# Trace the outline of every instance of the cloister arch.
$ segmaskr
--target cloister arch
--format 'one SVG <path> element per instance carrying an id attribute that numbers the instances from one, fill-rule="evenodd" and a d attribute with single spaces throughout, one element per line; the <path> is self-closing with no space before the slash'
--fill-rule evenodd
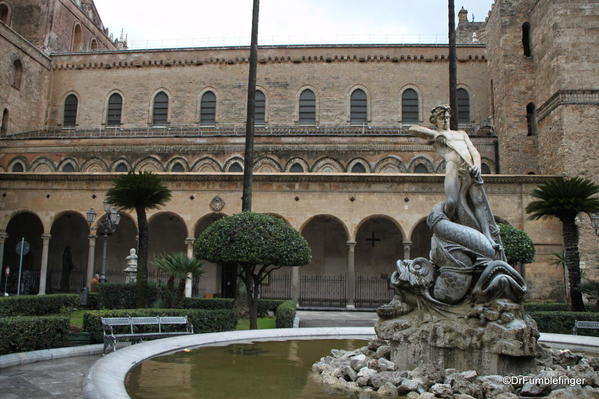
<path id="1" fill-rule="evenodd" d="M 188 237 L 186 224 L 180 216 L 172 212 L 158 212 L 150 217 L 148 221 L 149 233 L 149 241 L 148 268 L 150 276 L 157 271 L 157 267 L 153 264 L 153 260 L 158 256 L 165 253 L 170 253 L 181 252 L 186 253 L 186 238 Z"/>
<path id="2" fill-rule="evenodd" d="M 212 296 L 219 293 L 222 297 L 231 297 L 235 295 L 235 291 L 237 279 L 235 272 L 231 267 L 225 267 L 203 260 L 203 267 L 204 273 L 199 281 L 198 292 L 198 296 Z M 196 222 L 194 230 L 194 238 L 197 238 L 208 226 L 226 216 L 224 213 L 210 213 L 202 217 Z"/>
<path id="3" fill-rule="evenodd" d="M 411 233 L 410 241 L 412 242 L 410 253 L 410 258 L 413 259 L 419 257 L 429 258 L 429 254 L 431 247 L 431 242 L 432 232 L 428 226 L 426 218 L 423 218 L 416 224 Z"/>
<path id="4" fill-rule="evenodd" d="M 126 266 L 126 258 L 129 254 L 130 248 L 138 248 L 137 240 L 138 228 L 133 218 L 136 216 L 120 211 L 120 221 L 116 231 L 105 239 L 100 228 L 99 227 L 104 216 L 98 218 L 95 224 L 97 237 L 95 242 L 94 261 L 94 273 L 100 273 L 102 266 L 102 253 L 104 242 L 106 240 L 107 249 L 106 276 L 108 282 L 124 282 L 124 275 L 123 271 Z"/>

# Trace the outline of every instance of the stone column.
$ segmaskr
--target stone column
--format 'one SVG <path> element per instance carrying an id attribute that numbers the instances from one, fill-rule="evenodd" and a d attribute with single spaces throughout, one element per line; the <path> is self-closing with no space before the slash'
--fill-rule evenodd
<path id="1" fill-rule="evenodd" d="M 43 243 L 41 263 L 39 285 L 39 295 L 45 295 L 46 291 L 46 283 L 47 277 L 48 261 L 49 243 L 51 236 L 50 234 L 42 234 L 41 236 Z"/>
<path id="2" fill-rule="evenodd" d="M 406 240 L 404 240 L 402 244 L 403 244 L 404 255 L 403 258 L 406 259 L 411 259 L 411 255 L 410 255 L 412 243 L 412 241 Z"/>
<path id="3" fill-rule="evenodd" d="M 193 256 L 193 254 L 195 238 L 191 237 L 185 238 L 185 242 L 187 250 L 187 256 L 190 260 Z M 185 297 L 191 297 L 192 295 L 192 288 L 193 283 L 192 279 L 192 275 L 193 274 L 189 273 L 186 280 L 185 285 Z"/>
<path id="4" fill-rule="evenodd" d="M 88 237 L 89 242 L 88 247 L 88 255 L 86 281 L 86 287 L 90 290 L 90 283 L 94 275 L 95 251 L 95 247 L 97 235 L 90 235 Z"/>
<path id="5" fill-rule="evenodd" d="M 292 300 L 293 300 L 298 304 L 299 304 L 300 292 L 300 274 L 299 276 L 300 267 L 292 267 L 291 280 L 291 294 Z"/>
<path id="6" fill-rule="evenodd" d="M 8 234 L 5 232 L 0 232 L 0 269 L 1 273 L 4 273 L 4 266 L 3 262 L 4 246 L 6 238 L 8 238 Z"/>
<path id="7" fill-rule="evenodd" d="M 346 309 L 355 309 L 355 249 L 356 241 L 349 241 L 346 243 L 348 247 L 347 268 L 347 290 L 346 297 L 347 295 Z"/>

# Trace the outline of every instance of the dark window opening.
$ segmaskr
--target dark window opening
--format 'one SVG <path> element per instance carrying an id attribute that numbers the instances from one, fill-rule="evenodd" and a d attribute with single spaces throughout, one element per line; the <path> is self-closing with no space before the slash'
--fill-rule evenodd
<path id="1" fill-rule="evenodd" d="M 255 118 L 255 124 L 265 124 L 266 105 L 266 101 L 264 93 L 260 90 L 256 90 L 255 97 L 255 110 L 254 114 Z"/>
<path id="2" fill-rule="evenodd" d="M 416 173 L 429 173 L 429 169 L 427 168 L 425 164 L 420 163 L 415 166 L 414 171 Z"/>
<path id="3" fill-rule="evenodd" d="M 117 93 L 113 93 L 109 98 L 108 104 L 107 119 L 107 125 L 110 126 L 121 125 L 123 99 L 121 95 Z"/>
<path id="4" fill-rule="evenodd" d="M 299 123 L 316 123 L 316 100 L 315 95 L 313 91 L 309 89 L 304 89 L 300 95 L 299 104 Z"/>
<path id="5" fill-rule="evenodd" d="M 24 167 L 22 163 L 18 162 L 14 164 L 13 165 L 11 169 L 12 172 L 16 172 L 21 173 L 19 172 L 24 172 Z"/>
<path id="6" fill-rule="evenodd" d="M 177 162 L 172 166 L 171 171 L 174 172 L 184 172 L 185 170 L 183 166 L 180 162 Z"/>
<path id="7" fill-rule="evenodd" d="M 522 40 L 523 52 L 524 56 L 529 57 L 532 55 L 531 48 L 531 39 L 530 24 L 526 21 L 522 26 Z"/>
<path id="8" fill-rule="evenodd" d="M 90 45 L 90 49 L 93 50 L 97 50 L 98 47 L 97 42 L 95 39 L 92 39 Z"/>
<path id="9" fill-rule="evenodd" d="M 481 173 L 484 174 L 490 174 L 492 173 L 490 167 L 486 163 L 482 163 L 481 166 Z"/>
<path id="10" fill-rule="evenodd" d="M 239 163 L 235 162 L 236 163 L 231 164 L 228 171 L 231 172 L 241 172 L 243 171 L 242 167 Z"/>
<path id="11" fill-rule="evenodd" d="M 76 123 L 78 104 L 78 98 L 73 94 L 71 94 L 66 97 L 64 105 L 63 126 L 68 127 L 75 127 Z"/>
<path id="12" fill-rule="evenodd" d="M 459 124 L 466 124 L 470 123 L 470 106 L 469 95 L 468 91 L 462 88 L 458 88 L 456 93 L 457 109 L 457 118 Z"/>
<path id="13" fill-rule="evenodd" d="M 0 4 L 0 21 L 7 25 L 9 25 L 10 10 L 6 4 Z"/>
<path id="14" fill-rule="evenodd" d="M 129 168 L 128 167 L 124 162 L 121 162 L 116 166 L 115 171 L 118 172 L 128 172 Z"/>
<path id="15" fill-rule="evenodd" d="M 168 115 L 169 99 L 166 93 L 161 91 L 161 92 L 157 93 L 154 98 L 153 111 L 153 117 L 152 121 L 153 125 L 160 125 L 167 124 L 168 119 Z"/>
<path id="16" fill-rule="evenodd" d="M 527 130 L 527 135 L 530 136 L 536 136 L 537 132 L 536 131 L 536 108 L 534 104 L 533 103 L 529 103 L 526 107 Z"/>
<path id="17" fill-rule="evenodd" d="M 22 64 L 20 60 L 15 60 L 13 63 L 13 79 L 12 86 L 17 89 L 20 89 L 22 80 L 23 68 Z"/>
<path id="18" fill-rule="evenodd" d="M 216 119 L 216 96 L 212 91 L 208 91 L 203 94 L 201 98 L 200 111 L 200 124 L 214 124 Z"/>
<path id="19" fill-rule="evenodd" d="M 412 89 L 406 89 L 402 94 L 402 122 L 407 123 L 419 122 L 419 112 L 418 95 L 416 91 Z"/>
<path id="20" fill-rule="evenodd" d="M 76 25 L 74 29 L 72 50 L 76 52 L 81 50 L 82 38 L 82 33 L 80 25 Z"/>
<path id="21" fill-rule="evenodd" d="M 364 165 L 360 163 L 357 163 L 353 165 L 351 169 L 351 173 L 366 173 L 366 169 Z"/>
<path id="22" fill-rule="evenodd" d="M 9 112 L 8 109 L 4 109 L 2 117 L 2 120 L 0 130 L 0 134 L 5 135 L 8 131 Z"/>
<path id="23" fill-rule="evenodd" d="M 302 165 L 298 163 L 294 163 L 291 167 L 290 170 L 290 172 L 295 173 L 303 173 L 304 171 L 304 169 Z"/>
<path id="24" fill-rule="evenodd" d="M 68 163 L 63 166 L 62 171 L 65 172 L 70 173 L 75 172 L 75 168 L 74 167 L 71 163 Z"/>
<path id="25" fill-rule="evenodd" d="M 350 100 L 350 123 L 367 123 L 367 112 L 368 102 L 366 94 L 362 89 L 357 89 L 352 92 Z"/>

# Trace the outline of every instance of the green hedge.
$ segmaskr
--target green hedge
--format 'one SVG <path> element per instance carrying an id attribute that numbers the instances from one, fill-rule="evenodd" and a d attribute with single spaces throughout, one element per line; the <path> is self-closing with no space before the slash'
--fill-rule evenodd
<path id="1" fill-rule="evenodd" d="M 131 309 L 136 307 L 135 295 L 136 289 L 136 283 L 102 283 L 98 285 L 98 304 L 101 309 Z M 148 282 L 148 303 L 151 304 L 155 303 L 159 297 L 159 288 L 154 282 Z"/>
<path id="2" fill-rule="evenodd" d="M 100 309 L 100 298 L 99 293 L 95 292 L 90 292 L 88 295 L 88 301 L 87 308 L 91 310 L 93 310 Z"/>
<path id="3" fill-rule="evenodd" d="M 151 316 L 187 316 L 194 327 L 194 333 L 214 332 L 234 330 L 237 323 L 237 319 L 233 311 L 225 309 L 217 310 L 191 309 L 122 309 L 118 310 L 109 310 L 89 311 L 84 314 L 83 328 L 90 333 L 92 342 L 103 342 L 103 332 L 101 324 L 101 317 L 125 317 L 130 316 L 134 317 Z M 137 331 L 152 331 L 156 327 L 141 328 Z M 128 327 L 123 328 L 128 329 Z"/>
<path id="4" fill-rule="evenodd" d="M 257 311 L 258 317 L 263 317 L 267 316 L 268 312 L 276 313 L 277 308 L 283 303 L 286 301 L 282 300 L 278 300 L 260 299 L 258 302 Z"/>
<path id="5" fill-rule="evenodd" d="M 78 294 L 55 294 L 51 295 L 27 295 L 7 297 L 0 297 L 0 317 L 19 316 L 34 316 L 60 313 L 61 309 L 66 308 L 74 308 L 79 306 L 80 299 Z"/>
<path id="6" fill-rule="evenodd" d="M 22 352 L 66 346 L 69 329 L 69 320 L 67 317 L 55 316 L 26 316 L 24 317 L 6 317 L 0 318 L 0 355 L 17 352 Z"/>
<path id="7" fill-rule="evenodd" d="M 190 309 L 203 309 L 207 310 L 226 309 L 232 309 L 233 302 L 233 298 L 184 298 L 183 303 L 183 308 Z"/>
<path id="8" fill-rule="evenodd" d="M 545 311 L 532 311 L 528 314 L 533 317 L 537 323 L 540 332 L 564 334 L 572 334 L 575 320 L 599 321 L 599 312 L 577 312 L 555 311 L 543 312 Z M 577 331 L 579 335 L 599 336 L 599 330 L 581 329 Z"/>
<path id="9" fill-rule="evenodd" d="M 281 303 L 276 309 L 276 328 L 292 328 L 296 313 L 296 305 L 295 301 L 289 300 Z"/>
<path id="10" fill-rule="evenodd" d="M 562 311 L 566 311 L 566 312 L 570 310 L 568 303 L 550 303 L 532 302 L 529 303 L 524 303 L 524 307 L 527 312 L 543 312 Z"/>

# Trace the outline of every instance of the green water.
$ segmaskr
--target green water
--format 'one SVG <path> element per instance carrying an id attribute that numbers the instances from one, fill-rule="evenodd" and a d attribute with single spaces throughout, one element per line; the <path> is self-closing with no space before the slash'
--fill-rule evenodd
<path id="1" fill-rule="evenodd" d="M 127 377 L 126 384 L 129 395 L 134 399 L 267 399 L 306 399 L 349 398 L 347 394 L 336 392 L 314 381 L 311 369 L 312 364 L 329 353 L 332 348 L 351 350 L 364 346 L 367 341 L 357 340 L 300 340 L 260 342 L 248 344 L 233 344 L 228 346 L 199 348 L 190 352 L 180 352 L 147 360 L 134 368 Z"/>

